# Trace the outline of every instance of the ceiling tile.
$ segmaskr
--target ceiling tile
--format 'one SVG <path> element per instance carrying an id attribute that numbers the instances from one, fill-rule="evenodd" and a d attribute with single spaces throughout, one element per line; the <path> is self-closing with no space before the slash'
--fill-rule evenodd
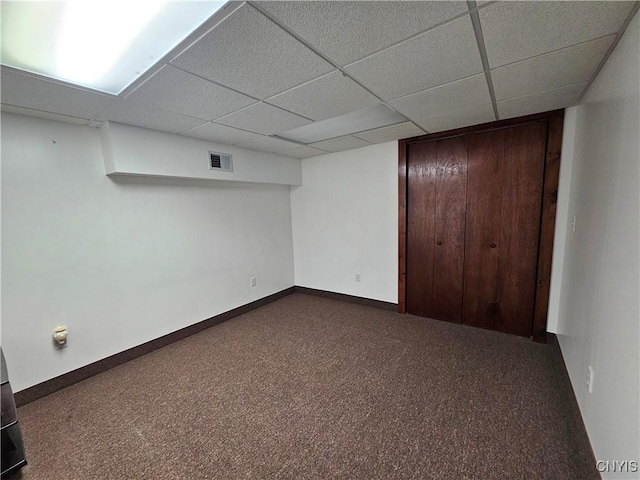
<path id="1" fill-rule="evenodd" d="M 394 125 L 406 121 L 405 117 L 383 104 L 377 105 L 350 112 L 331 118 L 319 121 L 283 132 L 279 132 L 279 136 L 306 144 L 322 141 L 326 139 L 334 138 L 385 126 Z"/>
<path id="2" fill-rule="evenodd" d="M 305 147 L 300 147 L 285 151 L 280 154 L 287 156 L 302 159 L 325 154 L 328 152 L 311 147 L 303 146 Z"/>
<path id="3" fill-rule="evenodd" d="M 498 2 L 479 10 L 479 14 L 489 62 L 492 68 L 617 32 L 633 7 L 634 2 L 602 1 L 569 1 L 559 2 L 543 1 L 525 2 Z"/>
<path id="4" fill-rule="evenodd" d="M 410 122 L 400 124 L 382 128 L 356 134 L 353 135 L 358 138 L 359 138 L 371 143 L 382 143 L 422 135 L 426 133 L 423 130 Z"/>
<path id="5" fill-rule="evenodd" d="M 472 75 L 483 71 L 483 67 L 470 17 L 465 16 L 348 66 L 346 70 L 365 86 L 385 100 L 389 100 Z"/>
<path id="6" fill-rule="evenodd" d="M 461 110 L 448 114 L 430 118 L 424 120 L 420 125 L 430 133 L 438 132 L 495 121 L 496 119 L 492 104 L 485 104 L 466 110 Z"/>
<path id="7" fill-rule="evenodd" d="M 498 101 L 527 95 L 587 81 L 588 82 L 616 36 L 608 36 L 603 38 L 552 52 L 505 66 L 491 71 L 495 94 Z"/>
<path id="8" fill-rule="evenodd" d="M 467 11 L 467 2 L 457 1 L 440 2 L 436 1 L 381 1 L 371 2 L 349 1 L 342 2 L 336 1 L 270 1 L 256 3 L 284 26 L 306 41 L 320 52 L 341 66 L 357 60 L 433 27 L 442 22 Z"/>
<path id="9" fill-rule="evenodd" d="M 453 114 L 461 110 L 469 110 L 474 107 L 491 103 L 491 98 L 484 73 L 403 97 L 389 102 L 392 107 L 419 125 L 424 128 L 427 119 L 440 116 Z"/>
<path id="10" fill-rule="evenodd" d="M 569 107 L 575 105 L 588 82 L 586 82 L 575 85 L 571 85 L 548 91 L 503 101 L 497 103 L 500 119 L 504 119 Z"/>
<path id="11" fill-rule="evenodd" d="M 232 145 L 260 137 L 261 135 L 214 123 L 207 123 L 182 133 L 183 135 L 191 137 L 198 138 L 220 143 Z"/>
<path id="12" fill-rule="evenodd" d="M 355 82 L 338 71 L 330 74 L 311 81 L 268 99 L 270 103 L 314 120 L 320 120 L 336 116 L 345 113 L 381 103 L 377 98 Z"/>
<path id="13" fill-rule="evenodd" d="M 1 103 L 64 115 L 89 119 L 116 101 L 118 97 L 67 86 L 27 74 L 23 74 L 9 68 L 1 68 Z"/>
<path id="14" fill-rule="evenodd" d="M 349 135 L 347 136 L 339 137 L 314 143 L 313 142 L 310 146 L 331 152 L 336 152 L 370 145 L 370 143 L 364 140 Z"/>
<path id="15" fill-rule="evenodd" d="M 281 109 L 261 102 L 216 120 L 216 123 L 222 124 L 265 135 L 268 135 L 288 130 L 311 123 L 309 120 Z"/>
<path id="16" fill-rule="evenodd" d="M 332 70 L 332 66 L 248 4 L 245 4 L 171 62 L 175 66 L 252 96 L 263 99 L 317 77 Z"/>
<path id="17" fill-rule="evenodd" d="M 240 109 L 256 102 L 256 100 L 180 70 L 167 64 L 158 72 L 127 97 L 134 102 L 207 120 L 211 120 Z"/>
<path id="18" fill-rule="evenodd" d="M 168 132 L 174 133 L 178 133 L 205 123 L 203 120 L 172 112 L 168 112 L 163 110 L 136 104 L 127 99 L 123 99 L 98 116 L 98 120 L 108 120 L 120 123 Z"/>
<path id="19" fill-rule="evenodd" d="M 301 146 L 298 144 L 267 136 L 263 136 L 258 138 L 237 144 L 238 147 L 268 152 L 273 152 L 273 153 L 286 151 Z"/>

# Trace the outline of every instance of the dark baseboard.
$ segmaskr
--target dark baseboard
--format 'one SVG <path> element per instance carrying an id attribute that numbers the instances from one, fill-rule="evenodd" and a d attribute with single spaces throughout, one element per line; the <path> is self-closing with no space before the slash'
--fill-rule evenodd
<path id="1" fill-rule="evenodd" d="M 18 407 L 29 403 L 86 379 L 158 349 L 265 305 L 294 293 L 300 293 L 318 296 L 367 306 L 392 311 L 397 311 L 397 304 L 320 290 L 304 287 L 294 286 L 202 321 L 108 357 L 15 393 L 15 402 Z"/>
<path id="2" fill-rule="evenodd" d="M 293 287 L 295 292 L 327 298 L 362 305 L 385 310 L 396 312 L 398 311 L 398 304 L 393 303 L 345 294 L 332 292 L 299 286 Z"/>
<path id="3" fill-rule="evenodd" d="M 591 455 L 591 464 L 595 466 L 597 461 L 593 447 L 585 425 L 576 395 L 569 375 L 568 370 L 557 335 L 552 333 L 547 333 L 547 342 L 556 352 L 556 368 L 560 391 L 570 391 L 569 406 L 569 414 L 567 417 L 569 428 L 573 428 L 576 433 L 571 434 L 571 438 L 577 439 L 581 441 L 583 451 L 589 451 Z"/>
<path id="4" fill-rule="evenodd" d="M 263 306 L 295 292 L 295 286 L 289 288 L 189 326 L 121 352 L 97 361 L 85 366 L 15 393 L 14 396 L 17 407 L 21 406 L 41 398 L 86 379 L 146 354 L 240 315 Z"/>

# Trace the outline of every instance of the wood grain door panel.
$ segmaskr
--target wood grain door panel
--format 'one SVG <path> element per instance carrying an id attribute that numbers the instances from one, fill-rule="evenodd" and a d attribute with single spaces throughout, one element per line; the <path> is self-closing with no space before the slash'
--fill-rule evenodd
<path id="1" fill-rule="evenodd" d="M 409 149 L 408 172 L 409 179 L 407 201 L 408 216 L 407 233 L 407 312 L 418 315 L 460 323 L 462 319 L 462 308 L 466 195 L 467 141 L 465 136 L 412 145 Z"/>
<path id="2" fill-rule="evenodd" d="M 467 166 L 467 136 L 461 136 L 437 141 L 437 166 L 436 177 L 434 271 L 432 306 L 432 318 L 461 323 L 462 318 L 464 251 L 466 206 Z"/>
<path id="3" fill-rule="evenodd" d="M 406 280 L 407 312 L 422 316 L 431 316 L 430 302 L 433 292 L 433 266 L 435 223 L 435 208 L 436 148 L 436 142 L 427 142 L 408 146 L 408 153 L 407 218 L 407 261 Z"/>
<path id="4" fill-rule="evenodd" d="M 534 304 L 542 186 L 544 172 L 545 122 L 536 122 L 519 126 L 471 135 L 468 169 L 467 230 L 465 241 L 465 277 L 463 323 L 522 336 L 531 336 Z"/>
<path id="5" fill-rule="evenodd" d="M 499 330 L 504 332 L 522 336 L 531 336 L 535 293 L 542 188 L 544 172 L 545 133 L 546 129 L 546 122 L 537 122 L 505 130 L 502 195 L 500 222 L 498 285 L 498 303 L 500 307 Z"/>
<path id="6" fill-rule="evenodd" d="M 489 329 L 498 329 L 500 324 L 497 283 L 499 263 L 499 251 L 497 247 L 500 233 L 500 213 L 502 202 L 502 168 L 503 162 L 505 129 L 469 135 L 468 183 L 467 198 L 467 224 L 465 240 L 463 323 Z"/>

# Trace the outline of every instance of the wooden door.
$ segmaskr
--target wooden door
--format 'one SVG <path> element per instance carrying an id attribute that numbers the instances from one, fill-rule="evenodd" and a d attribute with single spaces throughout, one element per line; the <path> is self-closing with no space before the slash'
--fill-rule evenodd
<path id="1" fill-rule="evenodd" d="M 466 208 L 467 136 L 460 136 L 431 142 L 413 144 L 409 148 L 408 174 L 410 179 L 407 195 L 408 222 L 407 227 L 407 311 L 418 315 L 460 323 L 462 318 L 465 212 Z"/>
<path id="2" fill-rule="evenodd" d="M 463 323 L 527 337 L 532 334 L 544 165 L 546 122 L 540 121 L 519 126 L 469 135 L 467 218 L 465 246 Z"/>
<path id="3" fill-rule="evenodd" d="M 399 194 L 398 311 L 432 317 L 532 337 L 536 341 L 545 343 L 556 205 L 562 138 L 564 110 L 558 110 L 427 135 L 399 141 Z"/>
<path id="4" fill-rule="evenodd" d="M 540 224 L 546 148 L 547 120 L 541 120 L 430 141 L 407 144 L 406 305 L 407 312 L 427 317 L 461 323 L 523 336 L 532 336 L 538 260 Z"/>

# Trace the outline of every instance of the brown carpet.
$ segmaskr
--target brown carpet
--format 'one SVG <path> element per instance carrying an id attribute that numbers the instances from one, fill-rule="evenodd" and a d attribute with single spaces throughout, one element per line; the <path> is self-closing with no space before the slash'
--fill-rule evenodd
<path id="1" fill-rule="evenodd" d="M 557 345 L 534 344 L 531 340 L 296 293 L 19 408 L 29 465 L 16 477 L 30 480 L 274 478 L 414 479 L 599 479 Z"/>

